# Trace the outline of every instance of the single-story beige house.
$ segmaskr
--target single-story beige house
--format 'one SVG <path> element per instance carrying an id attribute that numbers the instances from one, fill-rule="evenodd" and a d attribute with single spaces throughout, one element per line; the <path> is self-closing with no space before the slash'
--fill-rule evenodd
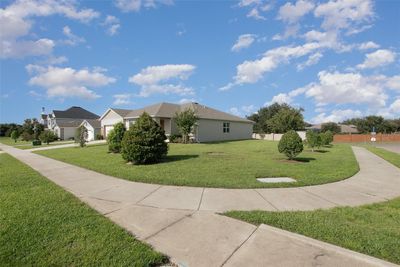
<path id="1" fill-rule="evenodd" d="M 358 133 L 358 131 L 357 126 L 353 125 L 340 124 L 336 124 L 340 127 L 340 133 Z M 305 127 L 307 131 L 308 130 L 313 130 L 320 131 L 322 127 L 323 123 L 319 124 L 316 124 L 309 127 Z"/>
<path id="2" fill-rule="evenodd" d="M 208 142 L 230 140 L 252 139 L 253 121 L 236 116 L 193 102 L 179 105 L 180 104 L 165 103 L 163 102 L 135 110 L 117 109 L 110 108 L 100 117 L 101 129 L 103 135 L 106 139 L 108 132 L 113 129 L 114 125 L 119 122 L 123 122 L 128 129 L 130 125 L 135 123 L 136 119 L 145 112 L 147 113 L 164 129 L 167 136 L 179 134 L 178 129 L 173 119 L 176 113 L 188 109 L 192 109 L 199 118 L 194 128 L 192 136 L 193 140 L 197 142 Z"/>

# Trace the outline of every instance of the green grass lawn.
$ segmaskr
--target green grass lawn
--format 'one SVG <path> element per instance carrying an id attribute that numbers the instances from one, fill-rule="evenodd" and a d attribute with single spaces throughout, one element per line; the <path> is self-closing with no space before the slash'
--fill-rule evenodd
<path id="1" fill-rule="evenodd" d="M 0 137 L 0 143 L 2 143 L 6 145 L 8 145 L 21 149 L 28 149 L 41 147 L 58 145 L 72 143 L 75 141 L 58 141 L 52 142 L 48 145 L 44 143 L 43 142 L 41 146 L 33 146 L 31 141 L 27 141 L 17 140 L 17 142 L 15 142 L 9 137 Z"/>
<path id="2" fill-rule="evenodd" d="M 312 152 L 308 150 L 300 154 L 297 161 L 287 161 L 284 156 L 277 152 L 277 142 L 253 140 L 203 144 L 169 144 L 169 155 L 164 162 L 152 165 L 127 165 L 119 154 L 108 154 L 106 145 L 81 148 L 67 148 L 36 152 L 39 154 L 80 166 L 106 174 L 130 180 L 150 183 L 195 186 L 230 188 L 244 188 L 298 186 L 327 183 L 347 178 L 355 174 L 359 169 L 358 164 L 349 145 L 335 145 L 330 148 L 324 148 L 319 152 Z M 278 177 L 287 176 L 297 179 L 297 183 L 268 184 L 257 182 L 256 177 Z"/>
<path id="3" fill-rule="evenodd" d="M 354 208 L 346 207 L 336 208 L 328 210 L 322 210 L 302 212 L 276 212 L 254 211 L 247 212 L 235 211 L 225 213 L 225 215 L 257 225 L 263 223 L 294 232 L 327 242 L 366 254 L 400 264 L 400 197 L 393 200 L 381 203 L 363 206 Z"/>
<path id="4" fill-rule="evenodd" d="M 400 155 L 391 151 L 389 151 L 383 148 L 380 148 L 372 146 L 363 146 L 366 148 L 370 151 L 374 153 L 384 159 L 396 166 L 400 168 Z"/>
<path id="5" fill-rule="evenodd" d="M 69 193 L 66 192 L 30 168 L 7 154 L 0 154 L 0 161 L 0 266 L 155 266 L 169 261 L 167 258 L 134 238 L 127 232 L 90 208 Z"/>

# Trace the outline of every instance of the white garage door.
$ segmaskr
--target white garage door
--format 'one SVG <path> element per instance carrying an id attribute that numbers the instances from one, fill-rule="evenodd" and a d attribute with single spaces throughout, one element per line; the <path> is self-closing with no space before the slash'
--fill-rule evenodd
<path id="1" fill-rule="evenodd" d="M 115 127 L 112 125 L 107 125 L 109 126 L 105 126 L 105 139 L 108 135 L 108 133 Z"/>

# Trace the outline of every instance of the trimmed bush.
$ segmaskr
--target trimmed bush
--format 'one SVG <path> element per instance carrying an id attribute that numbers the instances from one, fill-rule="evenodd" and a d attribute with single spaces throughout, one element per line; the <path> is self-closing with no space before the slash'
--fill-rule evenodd
<path id="1" fill-rule="evenodd" d="M 121 143 L 123 138 L 126 131 L 126 129 L 123 123 L 122 122 L 118 122 L 120 123 L 115 124 L 113 129 L 109 132 L 107 137 L 108 147 L 109 152 L 116 153 L 120 153 L 121 149 Z"/>
<path id="2" fill-rule="evenodd" d="M 147 113 L 143 113 L 138 119 L 135 124 L 131 125 L 130 129 L 125 132 L 122 142 L 122 148 L 121 153 L 124 160 L 135 164 L 149 164 L 159 162 L 163 157 L 167 155 L 168 150 L 168 146 L 165 141 L 167 138 L 164 131 Z"/>
<path id="3" fill-rule="evenodd" d="M 172 135 L 170 135 L 169 138 L 169 142 L 172 143 L 181 143 L 182 141 L 182 135 L 178 135 L 174 134 Z"/>
<path id="4" fill-rule="evenodd" d="M 279 142 L 278 146 L 278 150 L 280 153 L 284 153 L 290 160 L 294 159 L 295 157 L 303 151 L 303 145 L 302 140 L 296 131 L 292 130 L 290 131 L 289 131 L 284 134 Z"/>
<path id="5" fill-rule="evenodd" d="M 103 140 L 104 139 L 103 135 L 102 135 L 98 133 L 95 135 L 95 140 Z"/>
<path id="6" fill-rule="evenodd" d="M 329 130 L 325 132 L 320 134 L 321 138 L 321 144 L 326 146 L 327 145 L 331 144 L 333 141 L 333 133 Z"/>
<path id="7" fill-rule="evenodd" d="M 312 130 L 308 130 L 306 133 L 306 140 L 307 144 L 312 150 L 314 153 L 314 148 L 316 147 L 320 147 L 322 143 L 321 137 L 320 134 Z"/>
<path id="8" fill-rule="evenodd" d="M 40 146 L 42 144 L 40 140 L 33 140 L 32 143 L 33 146 Z"/>

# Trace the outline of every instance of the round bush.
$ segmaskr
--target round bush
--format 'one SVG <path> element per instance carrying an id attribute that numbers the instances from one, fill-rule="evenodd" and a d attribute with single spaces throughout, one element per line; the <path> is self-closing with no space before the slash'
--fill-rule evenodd
<path id="1" fill-rule="evenodd" d="M 118 122 L 120 123 L 115 124 L 114 128 L 108 133 L 107 138 L 108 145 L 109 151 L 110 152 L 116 153 L 120 153 L 121 149 L 121 143 L 123 138 L 126 131 L 126 129 L 123 123 L 122 122 Z"/>
<path id="2" fill-rule="evenodd" d="M 124 159 L 135 164 L 149 164 L 159 162 L 163 157 L 167 155 L 168 149 L 168 145 L 165 141 L 167 138 L 164 131 L 147 113 L 143 113 L 138 119 L 135 124 L 131 125 L 130 129 L 126 131 L 122 140 L 122 147 L 121 154 Z"/>
<path id="3" fill-rule="evenodd" d="M 287 132 L 282 136 L 282 137 L 278 145 L 278 149 L 280 153 L 284 153 L 289 159 L 293 159 L 299 154 L 303 151 L 303 145 L 302 140 L 296 131 L 292 130 Z"/>

